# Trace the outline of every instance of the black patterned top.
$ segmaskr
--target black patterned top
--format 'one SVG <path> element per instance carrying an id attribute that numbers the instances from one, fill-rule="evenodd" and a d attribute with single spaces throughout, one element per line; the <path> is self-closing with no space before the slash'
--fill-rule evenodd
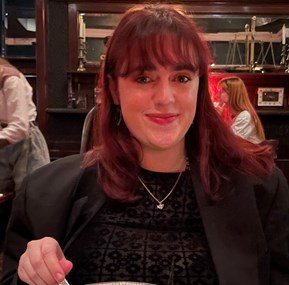
<path id="1" fill-rule="evenodd" d="M 170 196 L 166 199 L 162 210 L 157 208 L 157 203 L 144 188 L 140 182 L 138 191 L 141 198 L 135 203 L 119 203 L 107 202 L 67 251 L 65 256 L 75 264 L 67 277 L 70 284 L 75 285 L 82 285 L 96 282 L 115 281 L 134 281 L 151 283 L 159 285 L 194 285 L 218 285 L 217 277 L 199 212 L 195 195 L 193 190 L 189 170 L 183 172 L 175 189 Z M 178 177 L 179 173 L 160 173 L 141 169 L 140 177 L 158 200 L 162 200 L 172 188 Z"/>

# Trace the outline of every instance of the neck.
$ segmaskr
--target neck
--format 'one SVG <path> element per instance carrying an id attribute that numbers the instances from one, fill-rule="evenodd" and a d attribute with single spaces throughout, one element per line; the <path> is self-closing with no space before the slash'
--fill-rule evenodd
<path id="1" fill-rule="evenodd" d="M 181 172 L 185 170 L 186 166 L 186 156 L 184 148 L 177 150 L 166 150 L 162 151 L 158 150 L 150 150 L 150 151 L 143 149 L 143 155 L 142 160 L 140 164 L 143 168 L 153 171 L 162 172 Z"/>

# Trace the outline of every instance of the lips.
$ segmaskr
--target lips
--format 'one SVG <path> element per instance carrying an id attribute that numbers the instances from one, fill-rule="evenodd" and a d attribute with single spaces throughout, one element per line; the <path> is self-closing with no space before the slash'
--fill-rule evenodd
<path id="1" fill-rule="evenodd" d="M 148 114 L 146 115 L 149 120 L 157 124 L 162 125 L 166 125 L 171 123 L 176 120 L 179 115 L 177 114 Z"/>

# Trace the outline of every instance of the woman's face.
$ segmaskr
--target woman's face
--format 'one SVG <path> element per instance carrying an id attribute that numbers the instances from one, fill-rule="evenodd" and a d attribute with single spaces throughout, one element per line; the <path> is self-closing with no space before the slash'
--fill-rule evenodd
<path id="1" fill-rule="evenodd" d="M 184 148 L 184 137 L 190 126 L 193 122 L 195 115 L 199 81 L 199 75 L 189 67 L 175 65 L 171 65 L 164 67 L 156 63 L 154 66 L 143 71 L 136 71 L 132 73 L 127 77 L 119 77 L 117 86 L 119 103 L 121 107 L 123 118 L 132 135 L 141 143 L 143 151 L 147 149 L 154 150 L 160 150 L 175 149 L 179 147 Z"/>
<path id="2" fill-rule="evenodd" d="M 219 102 L 222 104 L 227 104 L 229 100 L 229 96 L 227 92 L 222 88 L 221 88 L 219 92 Z"/>

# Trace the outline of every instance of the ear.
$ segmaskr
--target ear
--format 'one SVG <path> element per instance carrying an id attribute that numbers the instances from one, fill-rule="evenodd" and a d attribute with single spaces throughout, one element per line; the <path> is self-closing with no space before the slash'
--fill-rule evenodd
<path id="1" fill-rule="evenodd" d="M 117 88 L 117 83 L 110 75 L 108 76 L 109 82 L 109 89 L 113 99 L 114 104 L 116 105 L 120 105 L 118 93 Z"/>

